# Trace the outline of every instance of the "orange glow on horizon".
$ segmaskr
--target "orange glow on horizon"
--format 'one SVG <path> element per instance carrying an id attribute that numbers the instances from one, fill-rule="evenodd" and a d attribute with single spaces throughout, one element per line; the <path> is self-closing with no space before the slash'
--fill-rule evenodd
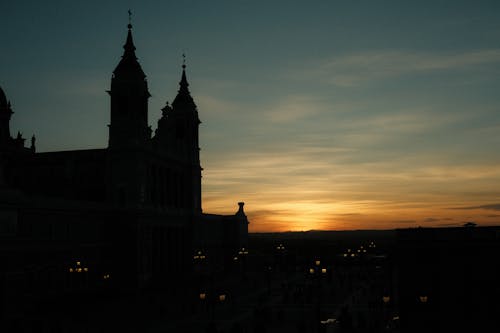
<path id="1" fill-rule="evenodd" d="M 482 208 L 470 208 L 474 205 L 450 203 L 427 207 L 423 204 L 380 203 L 376 202 L 351 202 L 344 204 L 330 204 L 323 202 L 316 203 L 312 202 L 294 202 L 271 205 L 247 202 L 245 206 L 245 211 L 249 220 L 249 232 L 275 232 L 321 230 L 352 230 L 375 229 L 388 229 L 422 227 L 458 227 L 469 221 L 473 221 L 480 226 L 500 225 L 495 214 Z M 203 210 L 211 213 L 228 214 L 235 214 L 206 204 Z M 226 207 L 235 206 L 228 201 Z"/>
<path id="2" fill-rule="evenodd" d="M 285 145 L 278 148 L 265 147 L 259 152 L 232 155 L 230 159 L 222 155 L 205 165 L 203 188 L 203 210 L 208 213 L 233 214 L 237 211 L 237 201 L 244 201 L 250 232 L 272 232 L 326 230 L 388 229 L 422 227 L 458 227 L 471 220 L 481 226 L 500 225 L 500 193 L 498 185 L 500 181 L 500 170 L 495 160 L 471 164 L 450 161 L 442 154 L 426 153 L 421 156 L 411 156 L 394 160 L 358 161 L 361 151 L 332 147 L 305 145 L 300 146 Z"/>

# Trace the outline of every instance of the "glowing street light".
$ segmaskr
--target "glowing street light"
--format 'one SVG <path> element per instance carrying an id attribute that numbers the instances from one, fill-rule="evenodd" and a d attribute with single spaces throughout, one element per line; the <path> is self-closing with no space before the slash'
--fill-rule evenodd
<path id="1" fill-rule="evenodd" d="M 196 254 L 193 257 L 193 259 L 198 261 L 201 260 L 199 261 L 206 259 L 206 255 L 200 250 L 198 250 Z"/>
<path id="2" fill-rule="evenodd" d="M 428 296 L 424 295 L 420 295 L 422 296 L 419 296 L 419 299 L 421 303 L 427 303 L 428 299 Z"/>
<path id="3" fill-rule="evenodd" d="M 244 247 L 242 247 L 238 252 L 239 255 L 247 255 L 249 253 L 247 249 Z"/>
<path id="4" fill-rule="evenodd" d="M 71 273 L 77 273 L 88 272 L 89 270 L 89 268 L 87 267 L 82 267 L 81 265 L 81 261 L 76 261 L 76 266 L 72 267 L 69 267 L 68 270 Z"/>

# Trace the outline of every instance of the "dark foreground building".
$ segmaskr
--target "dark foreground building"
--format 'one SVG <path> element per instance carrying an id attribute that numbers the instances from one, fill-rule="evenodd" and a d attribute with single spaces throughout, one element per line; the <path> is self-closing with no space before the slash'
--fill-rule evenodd
<path id="1" fill-rule="evenodd" d="M 461 228 L 422 228 L 397 230 L 397 245 L 395 253 L 393 288 L 396 303 L 398 303 L 401 332 L 488 332 L 499 331 L 500 325 L 500 227 L 482 227 L 466 226 Z"/>
<path id="2" fill-rule="evenodd" d="M 0 314 L 18 313 L 15 303 L 24 308 L 28 299 L 74 290 L 96 290 L 106 287 L 137 292 L 147 287 L 173 285 L 170 281 L 183 281 L 192 269 L 193 254 L 202 249 L 211 256 L 211 262 L 222 270 L 226 261 L 240 248 L 247 246 L 248 222 L 241 202 L 235 215 L 225 216 L 203 213 L 202 206 L 198 127 L 200 123 L 197 108 L 189 90 L 184 65 L 177 95 L 170 106 L 167 102 L 154 134 L 148 123 L 148 100 L 150 96 L 146 77 L 136 57 L 130 24 L 123 55 L 113 72 L 109 93 L 111 101 L 108 148 L 99 149 L 36 153 L 34 135 L 29 148 L 25 147 L 25 140 L 19 132 L 15 138 L 11 137 L 9 123 L 13 111 L 4 91 L 0 90 Z"/>

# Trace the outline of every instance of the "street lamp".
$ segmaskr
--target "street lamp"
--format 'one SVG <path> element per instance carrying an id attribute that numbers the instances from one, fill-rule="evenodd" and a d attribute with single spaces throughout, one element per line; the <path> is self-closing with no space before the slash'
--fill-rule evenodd
<path id="1" fill-rule="evenodd" d="M 222 303 L 226 301 L 227 295 L 224 293 L 217 295 L 213 293 L 209 294 L 205 292 L 200 292 L 199 295 L 199 300 L 205 304 L 210 311 L 210 314 L 211 320 L 214 320 L 215 314 L 215 307 L 217 302 L 218 302 Z"/>
<path id="2" fill-rule="evenodd" d="M 249 253 L 247 249 L 244 248 L 246 247 L 242 247 L 238 252 L 239 255 L 247 255 Z"/>
<path id="3" fill-rule="evenodd" d="M 79 261 L 75 261 L 75 265 L 73 266 L 68 267 L 68 271 L 70 274 L 70 280 L 71 288 L 75 288 L 75 283 L 78 284 L 78 288 L 85 287 L 86 287 L 88 283 L 88 274 L 81 274 L 83 273 L 87 273 L 89 272 L 89 268 L 87 266 L 83 266 L 81 261 L 77 260 Z M 73 276 L 83 276 L 80 278 L 76 278 L 78 277 L 73 278 Z"/>
<path id="4" fill-rule="evenodd" d="M 388 312 L 389 303 L 391 299 L 389 295 L 384 295 L 382 298 L 383 304 L 384 302 L 383 311 L 383 317 L 384 324 L 385 326 L 388 321 L 389 316 L 388 314 L 389 310 Z"/>
<path id="5" fill-rule="evenodd" d="M 206 259 L 206 255 L 202 252 L 204 251 L 198 250 L 194 256 L 193 257 L 194 260 L 197 261 L 201 261 L 205 259 Z"/>
<path id="6" fill-rule="evenodd" d="M 238 250 L 237 255 L 234 256 L 233 259 L 234 262 L 240 262 L 239 268 L 240 272 L 242 278 L 246 277 L 246 256 L 248 255 L 249 251 L 244 247 L 242 247 L 242 248 Z"/>
<path id="7" fill-rule="evenodd" d="M 88 267 L 82 267 L 80 261 L 76 261 L 76 266 L 70 267 L 68 269 L 70 273 L 77 273 L 88 272 Z"/>

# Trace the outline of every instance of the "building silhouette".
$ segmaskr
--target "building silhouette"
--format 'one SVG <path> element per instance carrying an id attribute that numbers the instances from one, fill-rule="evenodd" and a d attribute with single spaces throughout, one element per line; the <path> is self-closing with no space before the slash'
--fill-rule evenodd
<path id="1" fill-rule="evenodd" d="M 498 280 L 500 276 L 500 265 L 498 261 L 500 254 L 500 227 L 475 227 L 475 223 L 466 223 L 463 227 L 445 228 L 426 228 L 398 229 L 396 233 L 396 246 L 394 250 L 393 277 L 393 294 L 399 309 L 401 332 L 441 332 L 445 331 L 462 332 L 483 332 L 498 329 L 498 316 L 500 312 Z"/>
<path id="2" fill-rule="evenodd" d="M 152 286 L 172 286 L 175 281 L 182 281 L 193 269 L 193 252 L 203 250 L 210 258 L 211 269 L 222 270 L 235 251 L 247 245 L 248 221 L 241 202 L 235 215 L 205 214 L 202 210 L 200 150 L 198 130 L 200 123 L 197 107 L 190 92 L 184 63 L 178 93 L 171 104 L 166 103 L 154 134 L 148 123 L 148 100 L 150 96 L 146 76 L 137 59 L 132 34 L 132 25 L 129 24 L 123 55 L 113 72 L 109 94 L 111 100 L 108 148 L 49 152 L 36 152 L 36 139 L 32 136 L 30 147 L 25 146 L 25 140 L 19 132 L 15 138 L 11 136 L 9 123 L 14 110 L 0 87 L 0 239 L 0 257 L 3 263 L 0 268 L 0 314 L 8 312 L 18 303 L 24 303 L 22 295 L 99 288 L 107 285 L 122 290 L 139 290 Z"/>

